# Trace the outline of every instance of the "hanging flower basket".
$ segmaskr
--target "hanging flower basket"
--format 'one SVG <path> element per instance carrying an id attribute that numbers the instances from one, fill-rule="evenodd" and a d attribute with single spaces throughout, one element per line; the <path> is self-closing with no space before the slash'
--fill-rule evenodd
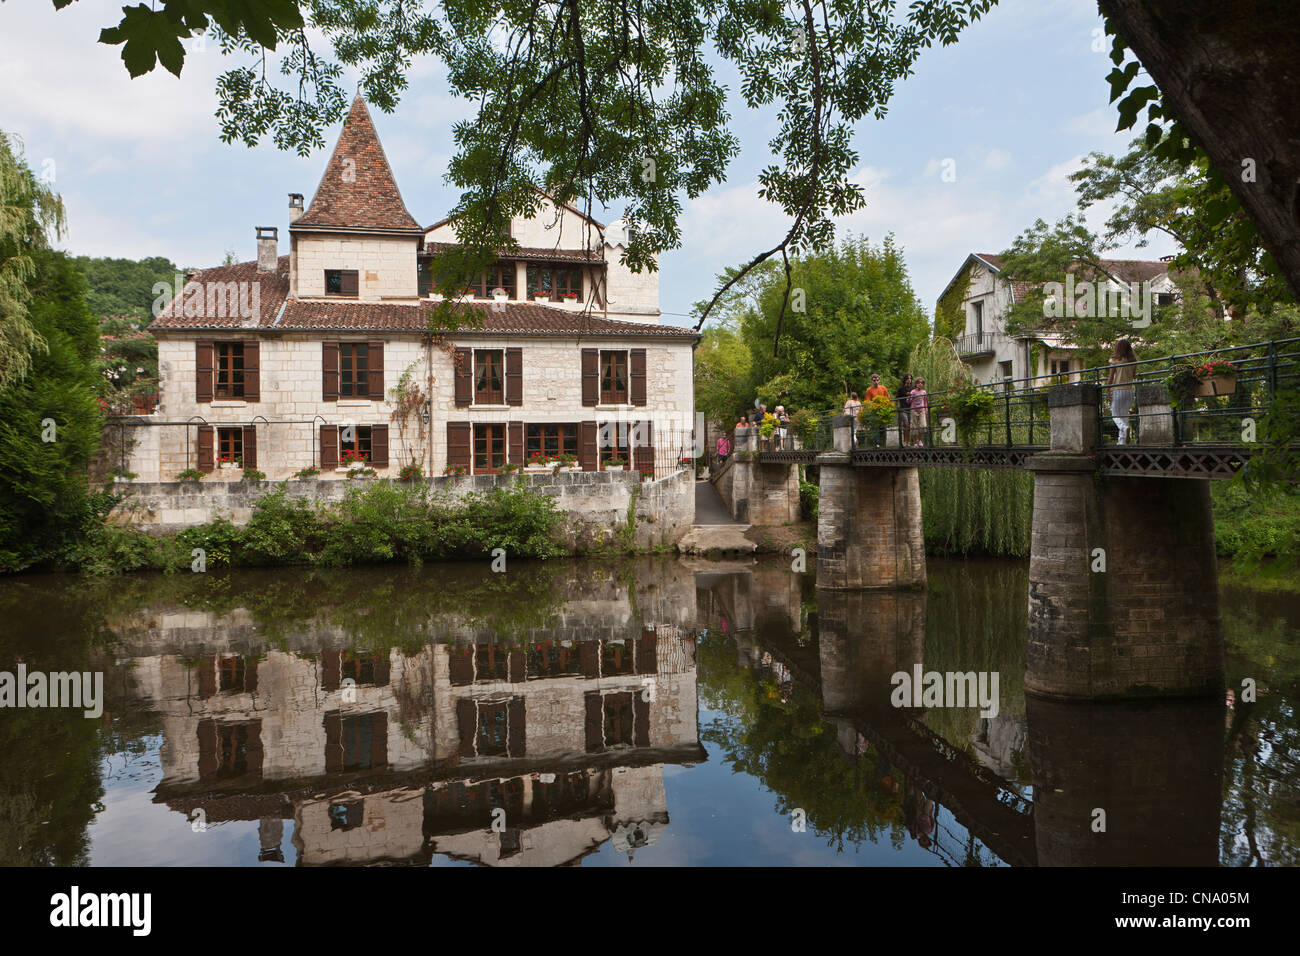
<path id="1" fill-rule="evenodd" d="M 1195 394 L 1201 397 L 1210 397 L 1235 394 L 1237 373 L 1234 364 L 1220 360 L 1205 363 L 1195 369 L 1195 375 L 1199 381 Z"/>

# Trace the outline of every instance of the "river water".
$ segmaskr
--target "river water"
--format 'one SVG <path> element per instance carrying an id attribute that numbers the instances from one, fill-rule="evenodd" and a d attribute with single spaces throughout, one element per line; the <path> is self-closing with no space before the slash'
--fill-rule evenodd
<path id="1" fill-rule="evenodd" d="M 1027 577 L 1024 563 L 932 561 L 924 594 L 829 594 L 779 560 L 739 563 L 643 558 L 511 565 L 503 574 L 472 564 L 328 571 L 292 569 L 90 580 L 66 575 L 0 580 L 0 672 L 103 674 L 98 716 L 69 707 L 4 707 L 0 722 L 0 864 L 173 865 L 868 865 L 1295 865 L 1299 860 L 1300 595 L 1222 585 L 1228 700 L 1090 705 L 1052 703 L 1023 695 Z M 931 671 L 997 675 L 996 705 L 895 707 L 893 674 Z M 1245 679 L 1256 684 L 1257 700 L 1243 699 Z"/>

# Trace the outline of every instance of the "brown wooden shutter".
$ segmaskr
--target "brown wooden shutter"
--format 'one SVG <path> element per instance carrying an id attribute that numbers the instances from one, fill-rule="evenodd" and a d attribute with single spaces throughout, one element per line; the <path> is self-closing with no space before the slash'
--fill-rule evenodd
<path id="1" fill-rule="evenodd" d="M 599 458 L 598 438 L 599 434 L 597 423 L 593 422 L 581 422 L 579 432 L 579 461 L 584 471 L 594 471 L 598 470 Z"/>
<path id="2" fill-rule="evenodd" d="M 638 443 L 633 450 L 633 466 L 639 472 L 644 472 L 648 470 L 653 474 L 654 464 L 654 452 L 652 422 L 647 422 L 637 423 L 641 428 L 634 427 L 632 434 L 636 435 L 644 443 Z"/>
<path id="3" fill-rule="evenodd" d="M 246 762 L 247 768 L 247 774 L 261 778 L 263 772 L 263 764 L 264 750 L 261 738 L 262 721 L 257 719 L 246 723 L 247 733 Z"/>
<path id="4" fill-rule="evenodd" d="M 630 404 L 637 406 L 646 406 L 647 400 L 646 349 L 631 349 L 629 353 L 629 394 Z"/>
<path id="5" fill-rule="evenodd" d="M 209 698 L 215 695 L 217 689 L 216 680 L 216 661 L 214 657 L 202 657 L 197 660 L 196 664 L 198 691 L 199 698 Z"/>
<path id="6" fill-rule="evenodd" d="M 509 422 L 508 426 L 507 459 L 511 462 L 524 463 L 524 427 L 522 422 Z"/>
<path id="7" fill-rule="evenodd" d="M 586 678 L 598 678 L 600 674 L 600 642 L 596 640 L 591 640 L 580 643 L 580 661 L 582 674 Z"/>
<path id="8" fill-rule="evenodd" d="M 452 647 L 448 649 L 450 682 L 454 686 L 462 686 L 472 684 L 474 676 L 473 655 L 473 648 L 458 648 Z"/>
<path id="9" fill-rule="evenodd" d="M 469 406 L 473 400 L 473 353 L 471 349 L 465 348 L 457 348 L 453 356 L 454 368 L 454 402 L 457 407 Z"/>
<path id="10" fill-rule="evenodd" d="M 196 401 L 201 402 L 212 402 L 214 395 L 214 343 L 210 341 L 198 341 L 196 345 Z"/>
<path id="11" fill-rule="evenodd" d="M 340 275 L 340 295 L 357 297 L 359 285 L 359 274 L 357 270 L 341 270 Z"/>
<path id="12" fill-rule="evenodd" d="M 325 767 L 326 773 L 335 773 L 343 770 L 342 727 L 342 715 L 338 710 L 324 714 L 325 744 Z"/>
<path id="13" fill-rule="evenodd" d="M 243 430 L 243 468 L 257 468 L 257 452 L 256 425 L 246 425 Z"/>
<path id="14" fill-rule="evenodd" d="M 369 342 L 367 352 L 367 395 L 369 399 L 381 401 L 385 400 L 384 347 L 384 342 Z"/>
<path id="15" fill-rule="evenodd" d="M 387 686 L 390 680 L 391 668 L 391 649 L 381 649 L 377 654 L 374 669 L 374 686 Z"/>
<path id="16" fill-rule="evenodd" d="M 476 755 L 477 709 L 474 700 L 466 698 L 458 699 L 456 705 L 457 721 L 460 745 L 459 754 L 463 757 L 472 757 Z"/>
<path id="17" fill-rule="evenodd" d="M 323 401 L 337 401 L 339 397 L 340 381 L 340 367 L 339 342 L 323 342 Z"/>
<path id="18" fill-rule="evenodd" d="M 337 425 L 322 425 L 320 431 L 320 469 L 325 470 L 337 468 L 339 463 L 339 438 Z"/>
<path id="19" fill-rule="evenodd" d="M 447 422 L 447 462 L 449 466 L 461 465 L 468 471 L 471 466 L 471 440 L 472 434 L 471 425 L 466 422 Z"/>
<path id="20" fill-rule="evenodd" d="M 657 636 L 655 632 L 643 630 L 643 635 L 636 643 L 636 673 L 641 674 L 657 674 Z"/>
<path id="21" fill-rule="evenodd" d="M 508 680 L 513 683 L 523 683 L 526 679 L 526 656 L 524 651 L 517 650 L 509 652 L 508 659 Z"/>
<path id="22" fill-rule="evenodd" d="M 633 693 L 634 729 L 634 735 L 633 742 L 636 747 L 650 747 L 649 729 L 650 701 L 646 699 L 645 692 Z"/>
<path id="23" fill-rule="evenodd" d="M 518 406 L 523 405 L 522 362 L 522 348 L 506 348 L 505 353 L 505 399 L 507 405 Z"/>
<path id="24" fill-rule="evenodd" d="M 508 722 L 507 755 L 513 758 L 526 756 L 526 710 L 524 697 L 515 697 L 509 700 L 507 711 Z"/>
<path id="25" fill-rule="evenodd" d="M 256 656 L 244 657 L 244 691 L 248 693 L 256 693 L 258 685 L 257 684 L 259 660 Z"/>
<path id="26" fill-rule="evenodd" d="M 604 745 L 603 726 L 603 708 L 601 695 L 597 690 L 584 694 L 585 716 L 584 724 L 586 752 L 590 753 L 602 750 Z"/>
<path id="27" fill-rule="evenodd" d="M 248 402 L 260 402 L 260 347 L 258 341 L 245 341 L 244 346 L 244 400 Z"/>
<path id="28" fill-rule="evenodd" d="M 372 425 L 371 430 L 371 445 L 370 464 L 375 467 L 386 467 L 389 463 L 389 425 Z"/>
<path id="29" fill-rule="evenodd" d="M 599 402 L 599 349 L 583 349 L 581 356 L 582 400 L 583 406 L 596 406 Z"/>
<path id="30" fill-rule="evenodd" d="M 199 721 L 197 731 L 199 753 L 198 766 L 198 772 L 201 780 L 206 780 L 214 776 L 218 768 L 217 757 L 217 731 L 216 722 L 211 719 L 204 719 Z"/>
<path id="31" fill-rule="evenodd" d="M 336 650 L 324 650 L 322 654 L 322 689 L 327 692 L 339 689 L 341 681 L 341 665 L 342 651 Z"/>
<path id="32" fill-rule="evenodd" d="M 203 425 L 198 427 L 196 444 L 197 466 L 200 471 L 211 472 L 215 469 L 215 434 L 213 426 Z"/>
<path id="33" fill-rule="evenodd" d="M 384 768 L 388 765 L 387 748 L 387 713 L 380 711 L 369 715 L 371 736 L 370 742 L 369 767 L 374 768 Z"/>

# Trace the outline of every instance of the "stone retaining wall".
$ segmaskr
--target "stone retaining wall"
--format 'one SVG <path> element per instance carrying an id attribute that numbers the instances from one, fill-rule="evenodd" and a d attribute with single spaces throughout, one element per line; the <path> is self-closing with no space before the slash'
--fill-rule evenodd
<path id="1" fill-rule="evenodd" d="M 617 542 L 632 516 L 632 545 L 638 550 L 672 546 L 693 527 L 694 515 L 694 473 L 684 470 L 654 481 L 642 481 L 635 472 L 579 472 L 550 475 L 434 477 L 423 480 L 432 490 L 457 497 L 509 486 L 522 480 L 530 489 L 557 498 L 557 508 L 567 516 L 561 531 L 566 545 L 578 550 Z M 159 534 L 175 532 L 222 516 L 237 525 L 247 524 L 258 501 L 285 486 L 290 498 L 306 500 L 317 509 L 337 505 L 358 483 L 368 481 L 292 480 L 285 482 L 225 482 L 208 479 L 198 482 L 122 482 L 115 487 L 127 497 L 114 508 L 109 520 Z"/>

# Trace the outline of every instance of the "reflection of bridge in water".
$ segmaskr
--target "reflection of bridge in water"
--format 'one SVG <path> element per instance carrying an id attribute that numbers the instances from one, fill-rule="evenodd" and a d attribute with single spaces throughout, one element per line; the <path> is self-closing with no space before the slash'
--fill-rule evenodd
<path id="1" fill-rule="evenodd" d="M 925 660 L 927 595 L 920 592 L 855 592 L 816 590 L 816 612 L 804 623 L 799 575 L 755 568 L 747 572 L 701 578 L 701 617 L 715 627 L 725 617 L 744 665 L 811 690 L 820 698 L 823 718 L 836 727 L 839 751 L 856 760 L 868 745 L 903 774 L 909 788 L 936 804 L 922 845 L 952 865 L 983 865 L 977 841 L 1000 860 L 1013 865 L 1215 865 L 1217 861 L 1222 758 L 1222 706 L 1206 700 L 1096 703 L 1026 701 L 1026 718 L 1013 717 L 1005 699 L 997 717 L 979 719 L 975 738 L 967 742 L 948 740 L 911 711 L 890 707 L 891 676 Z M 1030 766 L 1029 784 L 1012 779 L 1018 757 Z M 1097 809 L 1105 812 L 1106 830 L 1094 831 Z M 940 810 L 946 810 L 965 835 L 949 826 Z"/>

